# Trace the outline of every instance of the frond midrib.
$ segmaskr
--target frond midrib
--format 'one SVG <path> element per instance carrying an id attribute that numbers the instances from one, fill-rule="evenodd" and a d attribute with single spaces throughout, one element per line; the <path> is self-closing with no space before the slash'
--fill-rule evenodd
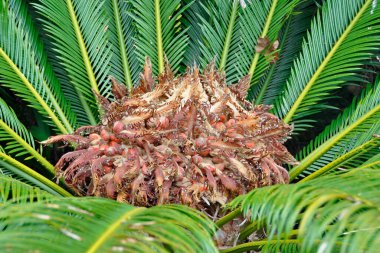
<path id="1" fill-rule="evenodd" d="M 157 45 L 158 65 L 158 72 L 159 74 L 163 72 L 164 70 L 164 58 L 163 41 L 162 34 L 161 15 L 160 4 L 160 0 L 154 0 L 154 4 L 156 25 L 156 39 Z"/>
<path id="2" fill-rule="evenodd" d="M 50 108 L 47 104 L 45 100 L 40 96 L 33 86 L 17 66 L 0 46 L 0 54 L 19 77 L 26 87 L 36 99 L 60 131 L 64 134 L 73 132 L 73 129 L 65 115 L 62 111 L 59 105 L 48 86 L 45 82 L 45 80 L 43 80 L 46 91 L 52 102 L 58 114 L 62 118 L 62 122 Z"/>
<path id="3" fill-rule="evenodd" d="M 227 62 L 227 59 L 231 42 L 232 40 L 233 32 L 236 21 L 238 10 L 239 4 L 237 0 L 233 0 L 233 4 L 230 17 L 229 23 L 227 31 L 226 36 L 224 43 L 224 47 L 220 58 L 219 70 L 224 70 Z"/>
<path id="4" fill-rule="evenodd" d="M 4 153 L 0 152 L 0 159 L 1 159 L 16 167 L 18 169 L 30 176 L 34 178 L 38 181 L 45 185 L 47 187 L 51 189 L 62 196 L 67 197 L 73 196 L 71 194 L 61 187 L 48 179 L 35 171 L 27 166 L 18 161 Z"/>
<path id="5" fill-rule="evenodd" d="M 123 31 L 121 25 L 121 18 L 118 4 L 118 0 L 112 0 L 112 6 L 113 4 L 115 22 L 117 33 L 118 40 L 120 51 L 120 56 L 122 61 L 123 69 L 124 80 L 126 85 L 129 90 L 131 90 L 133 86 L 132 75 L 130 69 L 128 57 L 125 43 L 124 42 L 125 40 Z"/>
<path id="6" fill-rule="evenodd" d="M 371 0 L 367 0 L 360 10 L 355 16 L 332 48 L 317 69 L 296 100 L 288 112 L 282 120 L 286 123 L 290 123 L 298 108 L 314 84 L 317 80 L 319 76 L 325 68 L 328 63 L 334 55 L 349 34 L 366 10 L 371 3 Z"/>
<path id="7" fill-rule="evenodd" d="M 77 40 L 80 50 L 89 80 L 91 86 L 94 91 L 100 94 L 97 82 L 92 67 L 91 62 L 89 58 L 88 52 L 86 47 L 82 33 L 73 4 L 71 0 L 66 0 L 66 3 L 71 20 L 76 36 Z M 96 122 L 92 122 L 90 123 L 95 123 L 96 125 Z"/>
<path id="8" fill-rule="evenodd" d="M 379 141 L 378 138 L 374 138 L 370 140 L 359 146 L 355 148 L 343 155 L 337 158 L 311 174 L 299 181 L 300 182 L 305 182 L 313 179 L 329 171 L 338 165 L 346 161 L 354 156 L 359 153 L 364 152 L 368 150 L 368 148 L 374 147 L 375 143 Z"/>
<path id="9" fill-rule="evenodd" d="M 136 208 L 132 210 L 130 209 L 126 210 L 126 212 L 118 219 L 111 224 L 106 229 L 95 242 L 91 245 L 87 251 L 87 253 L 95 253 L 106 241 L 109 237 L 111 237 L 114 232 L 115 231 L 119 228 L 122 223 L 129 219 L 134 215 L 140 212 L 145 210 L 145 208 L 141 207 L 136 207 Z"/>
<path id="10" fill-rule="evenodd" d="M 332 137 L 312 152 L 306 157 L 302 160 L 300 164 L 290 171 L 290 180 L 292 180 L 301 173 L 310 165 L 314 162 L 324 154 L 339 141 L 352 131 L 354 129 L 366 120 L 379 111 L 380 111 L 380 104 L 379 104 L 361 117 L 355 122 L 347 127 L 343 130 Z"/>
<path id="11" fill-rule="evenodd" d="M 266 21 L 262 32 L 260 36 L 262 38 L 263 38 L 268 35 L 267 34 L 275 12 L 278 2 L 278 0 L 273 0 L 268 16 Z M 251 80 L 253 76 L 254 75 L 259 58 L 260 54 L 256 52 L 252 60 L 250 68 L 248 72 L 248 74 L 250 77 Z"/>
<path id="12" fill-rule="evenodd" d="M 50 163 L 32 147 L 21 137 L 3 121 L 0 118 L 0 128 L 1 128 L 6 132 L 17 142 L 31 154 L 36 160 L 53 174 L 55 174 L 55 170 L 53 165 Z"/>

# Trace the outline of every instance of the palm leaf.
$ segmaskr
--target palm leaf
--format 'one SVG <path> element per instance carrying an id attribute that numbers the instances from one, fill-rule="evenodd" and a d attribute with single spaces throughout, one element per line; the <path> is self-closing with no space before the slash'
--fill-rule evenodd
<path id="1" fill-rule="evenodd" d="M 10 248 L 16 251 L 34 250 L 52 252 L 65 252 L 69 247 L 72 252 L 106 252 L 110 251 L 131 252 L 217 252 L 212 241 L 213 224 L 203 214 L 184 206 L 158 206 L 150 208 L 138 208 L 108 199 L 90 198 L 68 198 L 54 200 L 47 203 L 39 203 L 12 205 L 5 205 L 0 215 L 2 222 L 0 226 L 0 244 L 3 249 Z M 40 240 L 43 233 L 44 240 Z"/>
<path id="2" fill-rule="evenodd" d="M 130 90 L 135 82 L 136 84 L 138 80 L 138 74 L 141 70 L 135 54 L 134 39 L 137 36 L 132 17 L 128 13 L 132 11 L 132 6 L 131 2 L 125 0 L 119 1 L 117 0 L 107 1 L 108 13 L 110 17 L 108 30 L 110 31 L 110 43 L 112 44 L 112 48 L 111 74 L 120 82 L 124 82 Z"/>
<path id="3" fill-rule="evenodd" d="M 335 170 L 340 171 L 345 171 L 359 168 L 368 163 L 366 162 L 380 153 L 380 138 L 375 137 L 354 148 L 348 152 L 336 158 L 324 166 L 299 181 L 304 182 L 310 180 L 319 176 L 326 173 L 329 173 Z"/>
<path id="4" fill-rule="evenodd" d="M 266 227 L 268 240 L 278 244 L 286 243 L 288 239 L 299 239 L 300 252 L 375 252 L 380 246 L 379 236 L 380 232 L 379 210 L 380 204 L 379 194 L 380 178 L 380 170 L 362 170 L 355 173 L 326 176 L 307 182 L 290 185 L 280 185 L 258 189 L 237 198 L 229 206 L 236 208 L 241 208 L 242 212 L 253 221 L 257 221 Z"/>
<path id="5" fill-rule="evenodd" d="M 149 57 L 152 60 L 153 74 L 156 75 L 163 72 L 165 63 L 164 58 L 167 57 L 168 61 L 171 65 L 173 70 L 178 70 L 183 59 L 188 40 L 186 34 L 186 30 L 181 29 L 181 25 L 179 18 L 189 5 L 182 6 L 180 0 L 144 0 L 140 1 L 132 1 L 133 6 L 134 8 L 131 14 L 135 22 L 138 34 L 135 42 L 137 55 L 141 66 L 145 63 L 145 57 Z"/>
<path id="6" fill-rule="evenodd" d="M 312 22 L 311 28 L 302 46 L 302 52 L 295 61 L 284 91 L 276 101 L 274 111 L 279 117 L 283 118 L 286 123 L 294 122 L 296 132 L 310 126 L 310 116 L 328 107 L 320 102 L 324 99 L 329 98 L 331 91 L 338 88 L 348 80 L 361 80 L 357 74 L 363 70 L 363 64 L 368 63 L 373 53 L 378 49 L 380 26 L 380 11 L 376 6 L 372 6 L 372 0 L 347 0 L 337 1 L 329 0 L 324 3 L 321 10 Z"/>
<path id="7" fill-rule="evenodd" d="M 200 22 L 202 18 L 207 20 L 209 19 L 208 15 L 208 11 L 205 10 L 203 6 L 204 6 L 205 2 L 200 0 L 183 0 L 184 5 L 191 4 L 189 8 L 183 13 L 182 19 L 182 23 L 183 29 L 187 29 L 187 34 L 189 37 L 189 43 L 184 56 L 184 62 L 185 66 L 191 66 L 195 64 L 200 65 L 201 55 L 201 50 L 199 46 L 199 41 L 201 41 L 203 34 Z"/>
<path id="8" fill-rule="evenodd" d="M 238 13 L 240 6 L 238 1 L 235 0 L 231 1 L 211 1 L 204 4 L 200 3 L 202 16 L 198 14 L 198 21 L 202 36 L 199 36 L 195 44 L 200 50 L 199 60 L 202 68 L 204 68 L 211 60 L 215 60 L 215 66 L 221 70 L 225 70 L 228 56 L 230 51 L 231 45 L 236 46 L 236 42 L 239 40 L 237 31 Z"/>
<path id="9" fill-rule="evenodd" d="M 347 173 L 355 173 L 356 170 L 367 169 L 380 169 L 380 153 L 376 155 L 375 155 L 369 159 L 360 166 L 353 170 Z"/>
<path id="10" fill-rule="evenodd" d="M 258 80 L 262 75 L 269 65 L 268 61 L 260 54 L 255 52 L 255 47 L 259 38 L 268 36 L 272 42 L 276 40 L 279 31 L 284 21 L 298 2 L 299 1 L 279 1 L 275 0 L 253 1 L 244 9 L 240 7 L 239 1 L 236 0 L 232 1 L 213 1 L 208 5 L 204 3 L 202 14 L 198 16 L 199 27 L 202 31 L 202 35 L 197 34 L 191 41 L 197 40 L 197 45 L 200 49 L 200 64 L 203 67 L 213 59 L 217 67 L 221 70 L 225 70 L 228 83 L 235 82 L 247 74 L 251 76 L 252 80 L 251 84 L 256 84 Z"/>
<path id="11" fill-rule="evenodd" d="M 258 43 L 258 38 L 268 37 L 271 42 L 274 42 L 278 37 L 279 32 L 285 21 L 292 12 L 294 8 L 299 2 L 298 0 L 293 1 L 283 0 L 266 0 L 262 1 L 253 1 L 242 12 L 240 16 L 240 24 L 239 29 L 241 33 L 241 39 L 239 49 L 230 60 L 232 62 L 238 67 L 237 75 L 235 75 L 235 80 L 240 79 L 242 75 L 248 74 L 251 78 L 251 85 L 257 85 L 259 80 L 263 75 L 269 66 L 269 62 L 262 53 L 256 53 L 255 48 Z M 231 68 L 235 68 L 231 64 Z"/>
<path id="12" fill-rule="evenodd" d="M 266 104 L 270 105 L 274 103 L 275 98 L 280 94 L 286 82 L 286 80 L 289 76 L 293 61 L 302 48 L 302 39 L 310 25 L 311 20 L 316 10 L 316 5 L 314 1 L 303 1 L 295 8 L 292 14 L 280 31 L 278 39 L 280 43 L 278 48 L 279 52 L 279 60 L 271 65 L 264 75 L 260 80 L 258 84 L 254 86 L 251 92 L 250 97 L 254 99 L 256 104 Z"/>
<path id="13" fill-rule="evenodd" d="M 1 84 L 12 90 L 20 97 L 26 101 L 42 115 L 44 116 L 47 123 L 55 128 L 57 132 L 65 133 L 69 133 L 73 131 L 73 126 L 75 123 L 75 117 L 66 101 L 57 81 L 51 70 L 51 66 L 46 62 L 46 56 L 42 49 L 41 43 L 38 38 L 26 10 L 25 12 L 26 7 L 18 1 L 11 1 L 9 2 L 1 1 L 0 26 L 0 80 Z M 19 21 L 20 19 L 26 22 Z"/>
<path id="14" fill-rule="evenodd" d="M 245 243 L 240 244 L 234 247 L 219 250 L 220 253 L 234 253 L 247 252 L 256 251 L 268 253 L 270 252 L 273 253 L 279 253 L 277 252 L 286 253 L 291 253 L 300 252 L 300 246 L 299 248 L 300 240 L 294 239 L 288 239 L 286 240 L 272 240 L 270 241 L 266 240 L 256 241 Z"/>
<path id="15" fill-rule="evenodd" d="M 31 168 L 13 158 L 5 153 L 4 149 L 0 145 L 0 166 L 2 169 L 3 174 L 9 175 L 13 177 L 15 175 L 19 179 L 25 182 L 30 183 L 52 194 L 62 196 L 71 196 L 71 194 L 61 187 L 48 179 Z"/>
<path id="16" fill-rule="evenodd" d="M 304 176 L 320 169 L 330 163 L 334 160 L 370 140 L 374 134 L 380 133 L 380 105 L 379 101 L 380 93 L 380 79 L 378 79 L 373 87 L 369 87 L 363 91 L 361 98 L 353 102 L 351 106 L 344 110 L 344 112 L 335 120 L 318 136 L 306 147 L 298 154 L 297 159 L 301 160 L 299 165 L 294 168 L 290 171 L 290 179 L 294 179 L 299 175 Z"/>
<path id="17" fill-rule="evenodd" d="M 104 9 L 104 2 L 100 0 L 90 1 L 68 0 L 64 1 L 56 0 L 52 1 L 42 0 L 39 4 L 35 4 L 36 9 L 43 17 L 42 21 L 46 32 L 53 42 L 53 49 L 56 54 L 57 64 L 63 68 L 68 74 L 70 82 L 68 83 L 63 80 L 62 84 L 66 86 L 72 86 L 76 92 L 75 94 L 69 94 L 68 98 L 73 105 L 73 109 L 78 115 L 78 123 L 83 124 L 97 124 L 97 119 L 98 109 L 95 97 L 93 92 L 99 93 L 107 97 L 110 92 L 110 86 L 108 85 L 108 78 L 111 58 L 110 49 L 107 42 L 107 16 Z"/>
<path id="18" fill-rule="evenodd" d="M 32 135 L 18 119 L 13 110 L 7 106 L 7 104 L 0 97 L 0 141 L 5 141 L 6 143 L 5 149 L 8 150 L 8 154 L 15 154 L 15 156 L 22 156 L 28 154 L 38 161 L 41 165 L 49 171 L 54 174 L 55 173 L 54 166 L 50 163 L 39 153 L 35 149 L 34 139 Z"/>
<path id="19" fill-rule="evenodd" d="M 26 184 L 8 176 L 2 175 L 0 173 L 0 206 L 4 204 L 5 202 L 18 203 L 33 202 L 37 201 L 38 202 L 47 199 L 51 198 L 53 196 L 47 192 L 43 191 L 38 188 Z"/>

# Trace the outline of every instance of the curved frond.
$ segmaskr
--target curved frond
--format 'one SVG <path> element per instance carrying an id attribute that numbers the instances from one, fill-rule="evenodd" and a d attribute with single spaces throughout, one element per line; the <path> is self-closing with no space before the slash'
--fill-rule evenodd
<path id="1" fill-rule="evenodd" d="M 353 102 L 351 106 L 344 110 L 342 114 L 335 120 L 318 136 L 306 147 L 296 157 L 301 163 L 290 171 L 290 178 L 293 179 L 300 175 L 302 177 L 320 169 L 330 163 L 334 160 L 347 153 L 371 139 L 374 134 L 380 134 L 380 79 L 378 79 L 373 87 L 369 87 L 363 91 L 361 98 Z"/>
<path id="2" fill-rule="evenodd" d="M 349 172 L 347 173 L 353 173 L 357 170 L 366 169 L 376 169 L 380 170 L 380 153 L 376 155 L 367 160 L 367 161 L 360 166 L 358 167 L 354 170 L 352 170 Z"/>
<path id="3" fill-rule="evenodd" d="M 186 4 L 192 4 L 186 10 L 183 14 L 181 19 L 183 28 L 187 30 L 187 34 L 189 37 L 189 41 L 184 58 L 184 66 L 200 65 L 201 55 L 201 48 L 199 47 L 199 43 L 202 39 L 203 34 L 200 21 L 203 19 L 209 20 L 208 13 L 203 7 L 204 1 L 200 0 L 181 0 Z"/>
<path id="4" fill-rule="evenodd" d="M 198 45 L 200 51 L 199 60 L 202 69 L 214 59 L 216 67 L 221 70 L 225 70 L 227 62 L 227 58 L 230 53 L 231 47 L 236 47 L 236 42 L 238 38 L 237 26 L 239 9 L 241 9 L 239 2 L 236 0 L 231 1 L 211 1 L 204 3 L 200 3 L 201 12 L 203 15 L 198 14 L 198 24 L 201 30 L 202 36 L 199 37 L 195 45 Z"/>
<path id="5" fill-rule="evenodd" d="M 300 240 L 294 239 L 288 239 L 286 240 L 274 240 L 270 241 L 266 240 L 255 241 L 246 243 L 243 243 L 233 247 L 219 250 L 220 253 L 240 253 L 246 252 L 257 251 L 265 253 L 279 253 L 277 252 L 286 253 L 291 253 L 300 252 L 300 246 L 299 248 Z"/>
<path id="6" fill-rule="evenodd" d="M 302 48 L 302 39 L 310 25 L 311 20 L 316 10 L 316 5 L 314 1 L 304 1 L 295 7 L 292 14 L 284 25 L 280 30 L 278 39 L 279 41 L 279 60 L 271 65 L 259 82 L 259 83 L 252 88 L 250 96 L 254 99 L 255 104 L 264 104 L 271 105 L 280 93 L 285 85 L 286 80 L 289 76 L 293 61 Z"/>
<path id="7" fill-rule="evenodd" d="M 240 15 L 239 30 L 241 34 L 239 49 L 230 60 L 238 67 L 235 77 L 235 81 L 239 79 L 244 75 L 248 74 L 251 78 L 251 85 L 257 85 L 258 82 L 270 65 L 270 60 L 267 60 L 263 52 L 259 53 L 255 49 L 258 44 L 258 39 L 267 37 L 271 43 L 275 42 L 278 38 L 279 32 L 287 18 L 289 17 L 295 6 L 300 2 L 297 0 L 293 1 L 287 0 L 265 0 L 263 1 L 251 1 L 252 3 L 247 5 Z M 231 64 L 231 68 L 235 68 Z"/>
<path id="8" fill-rule="evenodd" d="M 304 182 L 312 179 L 318 177 L 323 174 L 328 173 L 335 171 L 340 172 L 346 172 L 346 171 L 359 168 L 368 164 L 367 161 L 380 154 L 380 138 L 375 137 L 356 147 L 344 154 L 336 158 L 324 166 L 299 181 Z"/>
<path id="9" fill-rule="evenodd" d="M 110 49 L 107 43 L 107 16 L 104 9 L 104 1 L 99 0 L 89 1 L 67 0 L 63 1 L 57 0 L 43 0 L 34 5 L 38 12 L 44 17 L 42 21 L 46 32 L 53 42 L 53 49 L 57 55 L 58 64 L 67 72 L 70 82 L 63 82 L 63 85 L 74 87 L 76 94 L 71 94 L 68 98 L 73 105 L 73 109 L 78 115 L 78 123 L 83 124 L 97 124 L 97 119 L 98 109 L 95 97 L 93 92 L 99 93 L 107 97 L 110 92 L 110 87 L 108 84 L 108 78 L 111 58 Z M 86 119 L 82 116 L 85 111 Z"/>
<path id="10" fill-rule="evenodd" d="M 110 37 L 109 41 L 112 46 L 112 57 L 110 74 L 115 77 L 118 82 L 123 83 L 127 86 L 129 90 L 137 83 L 141 70 L 135 53 L 134 40 L 137 36 L 132 17 L 128 13 L 132 11 L 132 2 L 125 0 L 113 0 L 106 2 L 109 17 L 110 16 L 108 29 L 110 33 Z"/>
<path id="11" fill-rule="evenodd" d="M 29 185 L 19 181 L 11 177 L 0 174 L 0 206 L 7 202 L 15 203 L 36 202 L 51 198 L 54 195 L 52 195 L 45 191 L 43 191 L 38 188 Z"/>
<path id="12" fill-rule="evenodd" d="M 198 15 L 198 21 L 201 32 L 198 31 L 196 44 L 199 48 L 200 63 L 202 67 L 206 66 L 213 58 L 217 67 L 222 70 L 226 71 L 227 82 L 232 83 L 237 81 L 246 75 L 250 75 L 252 79 L 252 84 L 256 84 L 258 80 L 269 66 L 269 62 L 264 56 L 259 53 L 255 53 L 255 49 L 259 38 L 268 37 L 271 41 L 275 41 L 278 37 L 278 33 L 284 22 L 298 1 L 282 1 L 274 0 L 252 1 L 243 9 L 238 0 L 231 1 L 211 1 L 211 3 L 200 4 L 202 7 L 202 15 Z"/>
<path id="13" fill-rule="evenodd" d="M 380 233 L 380 201 L 378 197 L 380 193 L 380 170 L 362 170 L 354 173 L 326 176 L 307 182 L 290 185 L 278 185 L 254 190 L 247 194 L 239 197 L 229 205 L 235 208 L 240 208 L 245 216 L 264 225 L 270 242 L 279 244 L 289 239 L 298 239 L 300 243 L 300 252 L 322 252 L 326 253 L 333 252 L 375 252 L 380 246 L 380 240 L 378 240 Z"/>
<path id="14" fill-rule="evenodd" d="M 16 175 L 20 179 L 25 182 L 29 182 L 38 187 L 46 191 L 55 195 L 64 196 L 72 196 L 71 194 L 61 187 L 48 179 L 31 168 L 9 156 L 4 151 L 0 145 L 0 167 L 4 174 L 14 176 L 12 175 Z"/>
<path id="15" fill-rule="evenodd" d="M 186 30 L 181 29 L 180 17 L 189 5 L 182 6 L 180 0 L 143 0 L 139 1 L 132 1 L 134 8 L 132 14 L 137 29 L 138 35 L 135 42 L 138 57 L 141 67 L 145 62 L 145 58 L 149 57 L 152 63 L 153 73 L 155 75 L 163 72 L 165 63 L 164 61 L 165 55 L 173 70 L 178 70 L 183 59 L 186 47 L 188 43 L 188 38 L 186 34 Z"/>
<path id="16" fill-rule="evenodd" d="M 64 198 L 50 201 L 46 203 L 41 202 L 37 203 L 13 205 L 4 205 L 0 214 L 1 223 L 0 228 L 0 246 L 10 248 L 16 251 L 33 251 L 65 252 L 69 247 L 72 252 L 107 252 L 111 251 L 126 252 L 217 252 L 212 240 L 213 224 L 201 213 L 187 207 L 174 205 L 162 206 L 156 206 L 148 209 L 135 207 L 108 199 L 92 198 Z"/>
<path id="17" fill-rule="evenodd" d="M 49 171 L 54 174 L 55 170 L 53 165 L 46 160 L 42 155 L 35 150 L 35 146 L 34 139 L 32 135 L 18 119 L 13 110 L 0 98 L 0 141 L 5 141 L 6 143 L 5 149 L 7 150 L 9 154 L 15 154 L 15 156 L 22 156 L 28 154 L 39 162 L 43 166 Z"/>
<path id="18" fill-rule="evenodd" d="M 1 0 L 2 10 L 0 14 L 0 80 L 1 84 L 12 90 L 21 98 L 26 101 L 42 115 L 44 116 L 45 121 L 57 131 L 63 133 L 71 133 L 75 124 L 75 117 L 64 97 L 59 84 L 52 71 L 51 67 L 47 62 L 41 43 L 38 39 L 38 35 L 34 29 L 24 5 L 19 1 L 14 1 L 6 2 Z"/>
<path id="19" fill-rule="evenodd" d="M 357 74 L 363 70 L 363 64 L 368 63 L 378 48 L 380 41 L 380 7 L 372 4 L 373 0 L 343 0 L 339 1 L 329 0 L 324 3 L 321 11 L 313 20 L 310 31 L 307 35 L 302 46 L 302 52 L 294 62 L 290 77 L 287 82 L 284 93 L 276 100 L 274 112 L 286 122 L 295 124 L 295 131 L 303 130 L 310 125 L 310 116 L 328 107 L 322 103 L 323 99 L 329 98 L 331 91 L 340 87 L 348 80 L 361 80 Z"/>

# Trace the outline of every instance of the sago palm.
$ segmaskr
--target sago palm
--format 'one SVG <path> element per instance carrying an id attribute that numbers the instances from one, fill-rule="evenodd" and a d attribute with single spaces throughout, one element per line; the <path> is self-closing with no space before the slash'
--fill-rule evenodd
<path id="1" fill-rule="evenodd" d="M 375 77 L 379 66 L 380 38 L 380 10 L 376 0 L 219 0 L 195 1 L 185 0 L 0 0 L 0 249 L 5 252 L 64 252 L 68 250 L 78 252 L 126 251 L 137 252 L 243 252 L 251 250 L 267 252 L 375 252 L 380 245 L 380 182 L 380 79 Z M 109 197 L 119 201 L 94 197 L 78 197 L 83 195 Z M 345 102 L 339 103 L 340 95 L 345 95 Z"/>

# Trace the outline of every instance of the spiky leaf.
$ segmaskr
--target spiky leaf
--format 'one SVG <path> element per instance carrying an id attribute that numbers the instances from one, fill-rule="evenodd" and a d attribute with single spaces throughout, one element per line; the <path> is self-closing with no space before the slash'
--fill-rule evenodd
<path id="1" fill-rule="evenodd" d="M 322 9 L 313 20 L 310 31 L 305 38 L 302 48 L 302 53 L 295 59 L 290 78 L 288 80 L 284 91 L 276 102 L 274 112 L 286 122 L 294 122 L 296 131 L 302 130 L 309 126 L 311 121 L 309 116 L 329 107 L 323 103 L 323 99 L 329 98 L 331 91 L 341 87 L 346 81 L 355 80 L 361 80 L 357 74 L 363 70 L 363 64 L 368 63 L 377 48 L 380 41 L 380 10 L 377 5 L 372 5 L 373 0 L 344 0 L 338 1 L 330 0 L 324 2 Z"/>
<path id="2" fill-rule="evenodd" d="M 325 176 L 308 182 L 291 185 L 281 185 L 257 189 L 246 195 L 238 197 L 230 206 L 241 208 L 242 212 L 253 221 L 257 221 L 265 227 L 270 243 L 263 243 L 267 247 L 272 244 L 286 244 L 293 239 L 297 239 L 296 243 L 300 245 L 299 252 L 376 252 L 380 245 L 379 235 L 380 231 L 380 222 L 378 218 L 380 214 L 380 201 L 378 197 L 380 193 L 380 170 L 361 170 L 353 174 Z"/>
<path id="3" fill-rule="evenodd" d="M 0 214 L 1 223 L 0 228 L 0 244 L 2 248 L 11 248 L 15 251 L 34 251 L 65 252 L 69 248 L 72 252 L 106 252 L 110 251 L 129 252 L 217 252 L 211 238 L 213 231 L 213 224 L 201 213 L 183 206 L 159 206 L 151 208 L 139 208 L 105 199 L 93 198 L 67 199 L 59 199 L 45 203 L 21 204 L 17 206 L 11 205 L 4 205 Z"/>
<path id="4" fill-rule="evenodd" d="M 52 42 L 58 63 L 67 73 L 69 77 L 69 83 L 63 81 L 63 85 L 73 87 L 76 93 L 67 95 L 73 106 L 73 110 L 78 114 L 78 122 L 81 124 L 97 124 L 97 119 L 98 109 L 93 92 L 102 94 L 108 96 L 110 89 L 107 78 L 108 78 L 110 66 L 109 65 L 111 59 L 110 48 L 107 44 L 107 22 L 104 7 L 104 1 L 99 0 L 93 1 L 67 0 L 63 1 L 59 0 L 50 1 L 46 0 L 42 0 L 35 6 L 37 10 L 44 18 L 42 21 L 45 30 Z"/>
<path id="5" fill-rule="evenodd" d="M 299 175 L 302 177 L 320 169 L 341 156 L 370 140 L 374 134 L 380 134 L 380 79 L 378 79 L 373 87 L 368 87 L 359 99 L 353 102 L 351 106 L 344 110 L 342 114 L 335 120 L 318 136 L 306 147 L 300 152 L 297 158 L 301 160 L 299 165 L 292 169 L 290 172 L 291 179 L 295 179 Z"/>
<path id="6" fill-rule="evenodd" d="M 7 2 L 2 0 L 0 3 L 1 7 L 0 18 L 0 83 L 13 91 L 45 117 L 46 122 L 53 127 L 57 132 L 66 133 L 72 132 L 75 121 L 75 117 L 72 112 L 62 93 L 58 82 L 51 70 L 51 66 L 47 63 L 44 51 L 28 15 L 25 5 L 20 3 L 20 1 L 13 1 Z"/>

